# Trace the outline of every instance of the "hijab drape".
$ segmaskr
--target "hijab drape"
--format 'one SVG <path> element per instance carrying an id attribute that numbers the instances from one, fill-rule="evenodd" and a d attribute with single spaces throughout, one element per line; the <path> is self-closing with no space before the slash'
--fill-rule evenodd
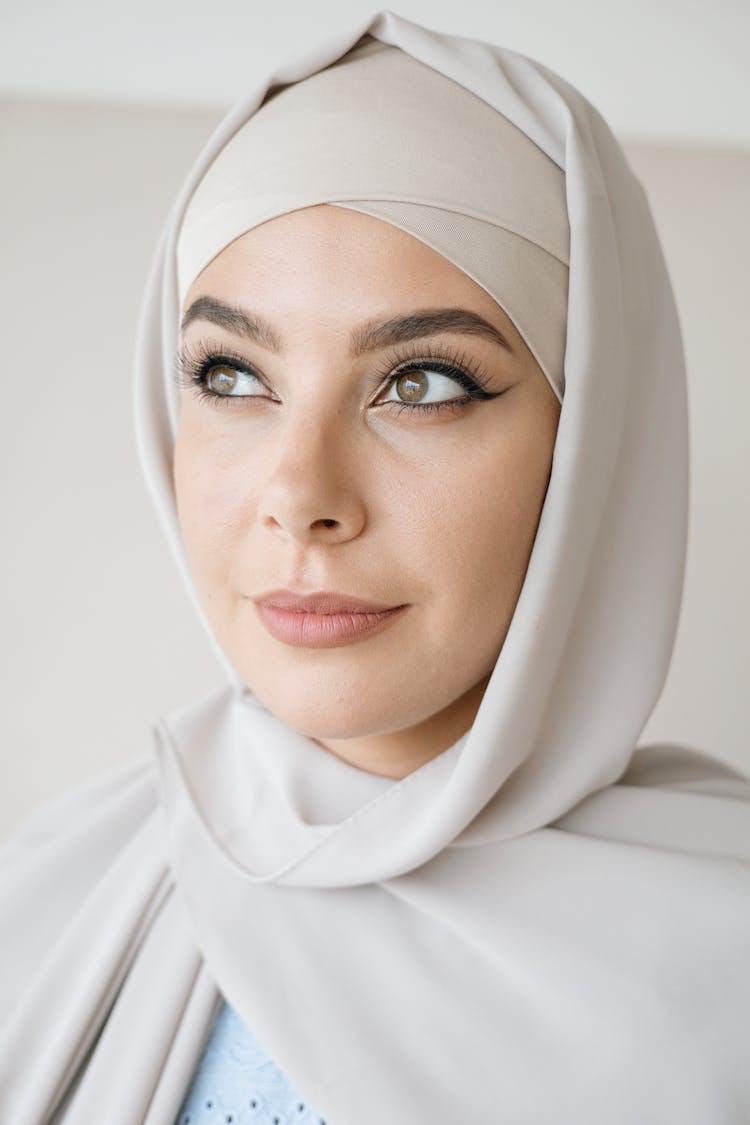
<path id="1" fill-rule="evenodd" d="M 645 197 L 604 121 L 577 91 L 537 62 L 491 45 L 427 30 L 388 11 L 323 41 L 267 78 L 229 114 L 202 151 L 168 219 L 145 294 L 136 361 L 138 434 L 147 477 L 180 570 L 189 584 L 175 513 L 170 465 L 177 403 L 171 373 L 179 320 L 175 241 L 185 207 L 211 161 L 275 87 L 301 80 L 341 58 L 366 33 L 398 48 L 475 94 L 529 137 L 565 173 L 570 245 L 564 396 L 549 487 L 526 577 L 506 641 L 472 728 L 457 744 L 399 782 L 357 771 L 287 727 L 254 700 L 227 665 L 229 687 L 159 722 L 158 751 L 77 790 L 37 816 L 4 852 L 0 881 L 4 951 L 0 989 L 0 1118 L 21 1125 L 50 1121 L 172 1124 L 222 994 L 328 1125 L 482 1122 L 737 1125 L 750 1118 L 747 1015 L 750 998 L 750 785 L 703 755 L 666 747 L 633 752 L 666 677 L 680 603 L 687 511 L 687 433 L 683 353 L 672 293 Z"/>

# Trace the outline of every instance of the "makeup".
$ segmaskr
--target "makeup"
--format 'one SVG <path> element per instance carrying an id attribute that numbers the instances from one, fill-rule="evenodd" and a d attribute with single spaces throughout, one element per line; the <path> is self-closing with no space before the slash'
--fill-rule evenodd
<path id="1" fill-rule="evenodd" d="M 287 591 L 278 591 L 253 599 L 259 619 L 272 637 L 282 643 L 293 647 L 316 648 L 332 648 L 352 644 L 381 632 L 403 615 L 408 605 L 390 607 L 375 605 L 334 593 L 299 596 Z"/>

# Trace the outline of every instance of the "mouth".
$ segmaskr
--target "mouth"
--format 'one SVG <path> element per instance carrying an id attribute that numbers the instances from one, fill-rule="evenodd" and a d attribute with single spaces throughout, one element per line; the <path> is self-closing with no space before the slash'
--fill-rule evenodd
<path id="1" fill-rule="evenodd" d="M 356 643 L 383 631 L 408 609 L 408 604 L 387 606 L 332 592 L 321 592 L 305 595 L 299 595 L 287 590 L 277 590 L 252 598 L 259 619 L 271 636 L 282 643 L 293 647 L 312 648 L 333 648 Z"/>

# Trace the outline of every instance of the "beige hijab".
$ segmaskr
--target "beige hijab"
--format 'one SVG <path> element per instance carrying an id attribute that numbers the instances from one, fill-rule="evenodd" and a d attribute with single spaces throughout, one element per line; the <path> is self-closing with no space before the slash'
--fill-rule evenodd
<path id="1" fill-rule="evenodd" d="M 273 93 L 220 150 L 193 193 L 182 220 L 175 247 L 180 308 L 189 285 L 214 256 L 240 234 L 282 213 L 323 202 L 360 211 L 395 225 L 436 250 L 488 291 L 514 322 L 560 400 L 563 392 L 569 243 L 564 171 L 525 134 L 473 93 L 398 48 L 367 36 L 333 66 Z"/>
<path id="2" fill-rule="evenodd" d="M 550 484 L 525 582 L 505 644 L 472 729 L 458 744 L 399 782 L 357 772 L 282 724 L 237 683 L 159 723 L 159 751 L 78 790 L 39 814 L 4 851 L 0 868 L 0 909 L 4 950 L 0 971 L 0 1119 L 20 1125 L 46 1122 L 172 1125 L 222 994 L 328 1125 L 454 1125 L 458 1121 L 593 1125 L 738 1125 L 750 1119 L 747 1014 L 750 998 L 750 785 L 703 756 L 667 747 L 632 753 L 666 676 L 680 601 L 686 522 L 686 426 L 683 357 L 672 295 L 645 198 L 604 122 L 580 94 L 543 67 L 508 50 L 431 31 L 385 11 L 319 44 L 263 81 L 221 124 L 198 160 L 168 220 L 146 292 L 137 359 L 139 439 L 153 495 L 184 574 L 170 475 L 174 406 L 169 374 L 179 321 L 175 241 L 189 199 L 214 158 L 261 103 L 270 87 L 296 82 L 335 62 L 368 31 L 470 90 L 529 137 L 565 174 L 570 242 L 564 397 Z"/>

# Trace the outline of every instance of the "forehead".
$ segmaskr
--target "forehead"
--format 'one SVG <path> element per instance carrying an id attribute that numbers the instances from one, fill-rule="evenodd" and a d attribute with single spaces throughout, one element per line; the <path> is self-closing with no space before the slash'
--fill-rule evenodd
<path id="1" fill-rule="evenodd" d="M 201 296 L 236 305 L 248 304 L 273 321 L 282 309 L 312 315 L 316 309 L 354 320 L 433 306 L 460 305 L 486 318 L 521 347 L 522 341 L 512 321 L 486 290 L 455 265 L 420 240 L 392 224 L 351 209 L 322 204 L 281 215 L 244 233 L 221 251 L 196 278 L 185 295 L 182 314 Z"/>

